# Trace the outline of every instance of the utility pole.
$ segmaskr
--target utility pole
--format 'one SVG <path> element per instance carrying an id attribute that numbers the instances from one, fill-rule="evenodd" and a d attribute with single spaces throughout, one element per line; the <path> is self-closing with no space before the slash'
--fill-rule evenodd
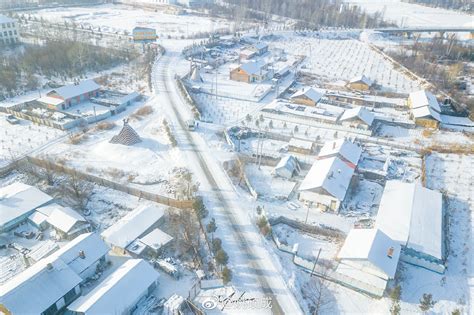
<path id="1" fill-rule="evenodd" d="M 318 252 L 318 254 L 315 260 L 312 271 L 311 270 L 311 275 L 309 276 L 313 277 L 314 272 L 317 262 L 319 259 L 321 251 L 321 247 Z"/>
<path id="2" fill-rule="evenodd" d="M 313 202 L 309 201 L 307 207 L 307 211 L 305 220 L 305 224 L 307 224 L 307 220 L 308 220 L 310 205 L 311 207 L 312 203 Z"/>

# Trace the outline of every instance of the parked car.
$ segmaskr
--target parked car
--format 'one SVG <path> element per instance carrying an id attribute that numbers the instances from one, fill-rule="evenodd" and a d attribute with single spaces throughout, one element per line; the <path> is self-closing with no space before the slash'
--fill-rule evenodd
<path id="1" fill-rule="evenodd" d="M 13 115 L 8 115 L 6 118 L 7 122 L 9 122 L 11 124 L 19 124 L 20 121 Z"/>

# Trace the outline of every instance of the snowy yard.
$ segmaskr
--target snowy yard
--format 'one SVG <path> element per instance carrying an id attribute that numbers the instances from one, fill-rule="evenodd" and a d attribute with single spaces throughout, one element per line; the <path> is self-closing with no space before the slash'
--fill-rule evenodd
<path id="1" fill-rule="evenodd" d="M 13 125 L 6 121 L 7 114 L 0 113 L 0 139 L 0 166 L 7 164 L 12 158 L 16 158 L 41 147 L 65 135 L 64 131 L 41 125 L 37 125 L 30 121 L 26 120 L 20 120 L 19 124 Z"/>
<path id="2" fill-rule="evenodd" d="M 222 19 L 201 17 L 190 15 L 177 15 L 151 11 L 121 5 L 105 4 L 105 5 L 86 7 L 74 7 L 47 9 L 25 13 L 37 16 L 53 22 L 57 22 L 61 23 L 65 21 L 82 25 L 86 28 L 90 26 L 94 28 L 99 28 L 104 32 L 121 32 L 125 31 L 131 34 L 133 28 L 137 26 L 156 28 L 158 36 L 186 36 L 201 32 L 212 32 L 230 28 L 231 22 Z"/>

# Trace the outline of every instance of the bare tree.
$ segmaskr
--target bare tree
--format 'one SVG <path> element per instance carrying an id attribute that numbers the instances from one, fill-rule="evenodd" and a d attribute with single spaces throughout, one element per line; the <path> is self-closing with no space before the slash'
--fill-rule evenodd
<path id="1" fill-rule="evenodd" d="M 334 298 L 331 293 L 329 289 L 331 283 L 323 276 L 327 275 L 328 269 L 324 268 L 322 277 L 312 276 L 307 282 L 303 284 L 302 290 L 303 296 L 309 303 L 309 307 L 311 314 L 317 315 L 329 310 L 334 302 Z"/>
<path id="2" fill-rule="evenodd" d="M 62 191 L 65 196 L 69 197 L 76 207 L 83 211 L 85 210 L 88 203 L 91 197 L 93 190 L 93 184 L 88 181 L 81 175 L 75 172 L 70 175 L 62 185 Z"/>

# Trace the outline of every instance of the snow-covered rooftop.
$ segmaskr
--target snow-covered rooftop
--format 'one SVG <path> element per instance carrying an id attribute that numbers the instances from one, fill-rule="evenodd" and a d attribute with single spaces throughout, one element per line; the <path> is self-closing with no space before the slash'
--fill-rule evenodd
<path id="1" fill-rule="evenodd" d="M 358 118 L 362 121 L 369 126 L 371 126 L 373 122 L 374 118 L 374 114 L 366 108 L 364 107 L 354 107 L 356 108 L 349 109 L 344 112 L 340 118 L 340 122 L 341 121 L 349 120 L 354 118 Z"/>
<path id="2" fill-rule="evenodd" d="M 423 107 L 414 108 L 412 109 L 413 117 L 416 118 L 420 118 L 424 117 L 431 116 L 435 119 L 440 122 L 442 121 L 441 116 L 440 114 L 431 107 L 427 106 L 421 106 Z"/>
<path id="3" fill-rule="evenodd" d="M 357 165 L 362 152 L 361 147 L 354 143 L 348 140 L 342 138 L 337 140 L 325 142 L 319 153 L 318 158 L 320 159 L 333 156 L 339 156 L 350 162 L 355 165 Z"/>
<path id="4" fill-rule="evenodd" d="M 130 259 L 125 262 L 115 271 L 105 279 L 95 288 L 88 294 L 80 297 L 67 308 L 71 311 L 86 314 L 121 314 L 128 313 L 137 301 L 143 294 L 147 294 L 148 288 L 158 279 L 159 275 L 146 261 L 139 259 Z"/>
<path id="5" fill-rule="evenodd" d="M 102 257 L 108 253 L 109 249 L 107 245 L 105 244 L 97 233 L 86 233 L 78 236 L 57 251 L 51 255 L 51 259 L 60 259 L 79 275 Z M 84 255 L 81 258 L 78 253 L 82 251 Z"/>
<path id="6" fill-rule="evenodd" d="M 112 244 L 121 248 L 125 248 L 132 242 L 143 234 L 159 220 L 164 214 L 164 209 L 153 206 L 140 206 L 128 214 L 106 230 L 101 235 L 107 243 Z"/>
<path id="7" fill-rule="evenodd" d="M 285 155 L 287 156 L 282 157 L 278 163 L 275 167 L 275 170 L 284 168 L 290 171 L 291 172 L 298 171 L 299 169 L 298 162 L 296 158 L 294 156 L 290 155 Z"/>
<path id="8" fill-rule="evenodd" d="M 307 150 L 311 150 L 313 147 L 313 142 L 305 140 L 303 140 L 295 138 L 291 138 L 289 142 L 289 146 L 290 146 Z"/>
<path id="9" fill-rule="evenodd" d="M 255 74 L 259 74 L 262 72 L 262 68 L 265 66 L 264 62 L 258 61 L 249 61 L 238 66 L 241 70 L 245 71 L 247 74 L 251 75 Z"/>
<path id="10" fill-rule="evenodd" d="M 371 80 L 367 77 L 365 75 L 361 75 L 353 78 L 348 82 L 352 83 L 356 83 L 358 82 L 366 84 L 369 86 L 371 86 L 373 84 L 372 80 Z"/>
<path id="11" fill-rule="evenodd" d="M 0 227 L 21 216 L 26 214 L 40 206 L 50 202 L 53 198 L 35 187 L 17 182 L 7 186 L 0 188 Z"/>
<path id="12" fill-rule="evenodd" d="M 394 180 L 387 181 L 381 201 L 375 226 L 394 240 L 400 242 L 401 246 L 406 246 L 419 252 L 430 255 L 438 259 L 443 259 L 443 221 L 442 194 L 436 191 L 425 188 L 418 183 L 406 183 L 399 181 Z"/>
<path id="13" fill-rule="evenodd" d="M 56 228 L 64 232 L 65 233 L 69 233 L 76 224 L 80 222 L 87 223 L 86 219 L 78 213 L 72 209 L 68 207 L 63 207 L 57 204 L 51 204 L 43 207 L 42 211 L 48 211 L 51 213 L 48 217 L 47 222 Z"/>
<path id="14" fill-rule="evenodd" d="M 42 97 L 37 99 L 37 101 L 38 101 L 45 104 L 50 104 L 55 106 L 59 105 L 64 102 L 64 100 L 54 97 L 48 96 L 44 96 Z"/>
<path id="15" fill-rule="evenodd" d="M 389 237 L 378 229 L 352 229 L 349 233 L 337 257 L 341 259 L 358 260 L 367 260 L 374 266 L 390 278 L 394 278 L 396 272 L 401 250 L 400 244 Z M 391 248 L 393 250 L 391 257 L 387 256 Z"/>
<path id="16" fill-rule="evenodd" d="M 338 157 L 329 158 L 318 160 L 313 164 L 310 170 L 301 184 L 298 191 L 314 191 L 322 188 L 329 194 L 342 201 L 344 198 L 350 183 L 352 176 L 354 172 L 354 168 L 349 165 Z"/>
<path id="17" fill-rule="evenodd" d="M 40 314 L 74 288 L 83 280 L 70 268 L 61 260 L 51 260 L 49 257 L 34 264 L 4 284 L 0 286 L 0 300 L 2 305 L 12 314 Z"/>
<path id="18" fill-rule="evenodd" d="M 55 93 L 65 99 L 70 99 L 86 93 L 87 93 L 100 89 L 100 85 L 98 85 L 94 80 L 88 79 L 90 80 L 85 80 L 81 82 L 78 84 L 69 84 L 53 90 L 47 95 L 51 95 L 51 93 Z"/>
<path id="19" fill-rule="evenodd" d="M 0 24 L 6 23 L 10 23 L 15 22 L 15 20 L 11 18 L 4 15 L 0 14 Z"/>
<path id="20" fill-rule="evenodd" d="M 157 250 L 168 243 L 173 240 L 173 237 L 169 235 L 161 230 L 157 228 L 152 231 L 139 239 L 144 244 L 155 250 Z"/>
<path id="21" fill-rule="evenodd" d="M 304 96 L 310 99 L 315 102 L 317 102 L 321 99 L 323 95 L 311 87 L 306 87 L 299 90 L 292 95 L 291 94 L 291 99 L 299 97 Z"/>
<path id="22" fill-rule="evenodd" d="M 409 94 L 409 100 L 410 98 L 412 108 L 415 109 L 421 107 L 427 106 L 433 109 L 438 112 L 442 112 L 438 102 L 436 98 L 431 92 L 425 90 L 421 90 L 419 91 L 413 92 Z"/>

